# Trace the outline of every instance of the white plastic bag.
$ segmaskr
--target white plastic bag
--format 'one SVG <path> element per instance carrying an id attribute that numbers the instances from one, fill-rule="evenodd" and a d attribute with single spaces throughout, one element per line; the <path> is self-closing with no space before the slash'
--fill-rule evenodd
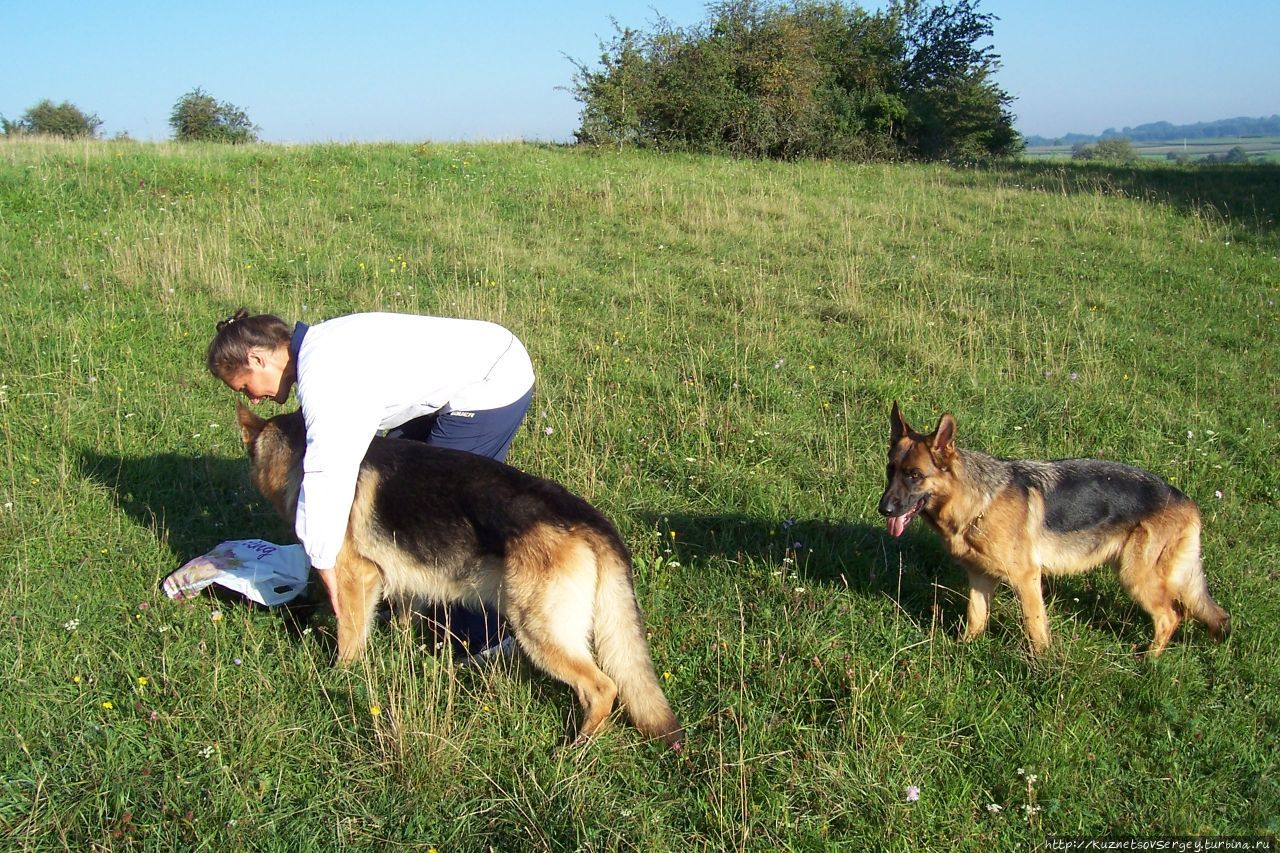
<path id="1" fill-rule="evenodd" d="M 302 545 L 282 546 L 256 539 L 223 542 L 207 554 L 189 561 L 167 577 L 163 583 L 164 592 L 173 600 L 192 598 L 209 585 L 214 583 L 238 593 L 260 604 L 271 607 L 288 602 L 302 593 L 307 583 L 310 565 Z"/>

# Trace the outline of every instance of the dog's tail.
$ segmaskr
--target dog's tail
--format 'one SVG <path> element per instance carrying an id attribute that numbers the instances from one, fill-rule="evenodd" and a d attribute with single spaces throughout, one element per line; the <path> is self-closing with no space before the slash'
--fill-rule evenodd
<path id="1" fill-rule="evenodd" d="M 663 741 L 673 749 L 681 749 L 684 733 L 665 696 L 652 663 L 641 614 L 635 597 L 630 558 L 620 538 L 610 530 L 592 537 L 598 572 L 594 604 L 594 645 L 600 668 L 616 682 L 620 698 L 632 723 L 644 734 Z"/>
<path id="2" fill-rule="evenodd" d="M 1194 511 L 1194 517 L 1188 521 L 1177 540 L 1172 546 L 1167 577 L 1169 589 L 1182 604 L 1188 614 L 1205 624 L 1212 637 L 1218 641 L 1224 640 L 1230 633 L 1231 617 L 1211 596 L 1203 569 L 1200 552 L 1200 539 L 1201 525 L 1198 511 Z"/>

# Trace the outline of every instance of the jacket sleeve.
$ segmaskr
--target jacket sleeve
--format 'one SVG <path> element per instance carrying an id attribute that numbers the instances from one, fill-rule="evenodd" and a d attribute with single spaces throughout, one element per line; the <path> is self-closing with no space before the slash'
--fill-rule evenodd
<path id="1" fill-rule="evenodd" d="M 296 532 L 313 566 L 318 569 L 333 569 L 345 539 L 361 463 L 380 421 L 376 407 L 361 404 L 358 400 L 335 398 L 309 401 L 303 408 L 307 429 L 307 439 L 303 465 L 303 475 L 295 519 Z"/>

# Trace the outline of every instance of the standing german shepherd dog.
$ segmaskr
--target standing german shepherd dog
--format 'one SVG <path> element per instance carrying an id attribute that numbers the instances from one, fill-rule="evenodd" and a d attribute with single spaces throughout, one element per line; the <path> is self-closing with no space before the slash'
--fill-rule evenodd
<path id="1" fill-rule="evenodd" d="M 1048 648 L 1049 636 L 1041 585 L 1042 574 L 1078 573 L 1108 562 L 1116 565 L 1120 582 L 1154 622 L 1154 638 L 1147 651 L 1154 657 L 1166 647 L 1184 612 L 1203 622 L 1215 639 L 1222 640 L 1229 632 L 1230 618 L 1209 594 L 1200 559 L 1200 514 L 1195 504 L 1183 493 L 1148 472 L 1115 462 L 1086 459 L 1045 461 L 1007 460 L 956 447 L 954 417 L 945 412 L 932 434 L 919 434 L 906 423 L 896 402 L 892 406 L 886 488 L 878 505 L 892 536 L 898 537 L 918 513 L 939 533 L 948 552 L 967 570 L 970 585 L 965 640 L 976 638 L 986 629 L 991 597 L 997 580 L 1007 582 L 1019 596 L 1026 632 L 1036 653 Z"/>
<path id="2" fill-rule="evenodd" d="M 338 660 L 345 663 L 362 656 L 377 602 L 385 596 L 394 600 L 421 598 L 442 602 L 483 602 L 501 609 L 523 651 L 538 667 L 575 690 L 584 710 L 577 741 L 593 736 L 607 720 L 617 697 L 640 732 L 678 749 L 684 736 L 656 678 L 634 592 L 630 554 L 613 524 L 598 510 L 560 485 L 481 456 L 410 441 L 374 437 L 361 466 L 345 541 L 335 566 L 338 595 Z M 296 411 L 264 420 L 238 404 L 237 415 L 250 459 L 252 481 L 287 522 L 295 518 L 306 438 L 302 414 Z"/>

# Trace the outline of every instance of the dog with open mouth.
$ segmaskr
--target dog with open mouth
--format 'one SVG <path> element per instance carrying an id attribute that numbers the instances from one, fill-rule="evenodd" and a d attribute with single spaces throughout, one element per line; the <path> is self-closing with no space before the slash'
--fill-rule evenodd
<path id="1" fill-rule="evenodd" d="M 1194 501 L 1150 472 L 1117 462 L 1083 458 L 1045 461 L 1001 459 L 956 446 L 954 416 L 944 412 L 933 432 L 924 435 L 909 426 L 895 400 L 891 412 L 886 487 L 878 504 L 890 535 L 899 538 L 918 514 L 939 534 L 947 551 L 968 573 L 969 589 L 965 641 L 981 636 L 987 625 L 991 598 L 998 581 L 1008 584 L 1019 597 L 1026 634 L 1035 653 L 1049 646 L 1049 631 L 1042 590 L 1042 576 L 1084 572 L 1106 562 L 1115 565 L 1122 586 L 1152 619 L 1155 633 L 1146 653 L 1155 657 L 1165 649 L 1184 614 L 1201 621 L 1216 640 L 1223 640 L 1230 631 L 1230 615 L 1210 596 L 1200 557 L 1201 516 Z"/>

